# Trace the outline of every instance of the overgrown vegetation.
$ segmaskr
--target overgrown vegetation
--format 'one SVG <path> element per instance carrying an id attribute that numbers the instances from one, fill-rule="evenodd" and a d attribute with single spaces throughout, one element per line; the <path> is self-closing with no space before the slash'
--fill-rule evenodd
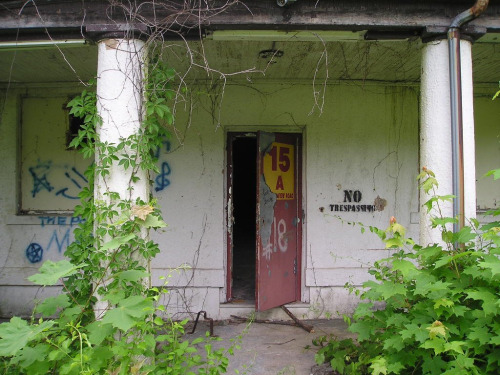
<path id="1" fill-rule="evenodd" d="M 124 171 L 131 171 L 130 181 L 137 182 L 139 172 L 157 172 L 155 152 L 167 135 L 166 125 L 172 123 L 173 117 L 167 103 L 174 93 L 170 86 L 175 73 L 158 59 L 151 57 L 149 61 L 156 69 L 150 69 L 145 86 L 145 118 L 138 133 L 122 139 L 116 145 L 101 141 L 97 129 L 101 125 L 96 106 L 97 100 L 95 92 L 85 91 L 69 103 L 71 115 L 84 119 L 84 124 L 71 144 L 87 158 L 98 157 L 85 174 L 90 183 L 80 193 L 81 203 L 75 210 L 75 214 L 85 220 L 74 232 L 75 240 L 66 250 L 67 259 L 56 263 L 48 261 L 43 264 L 40 273 L 28 278 L 40 286 L 63 285 L 63 294 L 46 299 L 37 306 L 30 322 L 15 317 L 0 326 L 0 371 L 4 374 L 215 374 L 224 373 L 228 364 L 228 357 L 238 345 L 237 338 L 228 349 L 212 349 L 214 338 L 206 337 L 190 341 L 183 338 L 186 321 L 176 322 L 169 319 L 167 308 L 159 303 L 160 297 L 168 292 L 167 288 L 150 287 L 149 263 L 159 252 L 158 245 L 148 239 L 148 231 L 166 226 L 154 199 L 147 201 L 132 198 L 132 193 L 124 197 L 107 187 L 102 198 L 94 194 L 94 180 L 100 178 L 105 184 L 111 168 L 122 167 Z"/>
<path id="2" fill-rule="evenodd" d="M 405 228 L 393 219 L 386 230 L 371 228 L 395 253 L 389 258 L 378 261 L 370 271 L 375 280 L 364 282 L 362 290 L 350 288 L 365 301 L 358 305 L 351 319 L 347 318 L 350 331 L 357 334 L 357 343 L 350 339 L 340 341 L 323 339 L 316 342 L 321 348 L 316 356 L 317 363 L 329 362 L 334 370 L 342 374 L 454 374 L 500 374 L 500 221 L 482 225 L 475 219 L 455 234 L 447 227 L 457 219 L 437 216 L 432 218 L 432 226 L 441 230 L 444 245 L 419 246 L 405 236 Z M 451 200 L 452 196 L 436 196 L 434 188 L 438 185 L 434 174 L 425 168 L 420 175 L 421 186 L 427 193 L 434 192 L 434 196 L 423 205 L 430 211 L 440 212 L 439 206 L 442 202 Z M 489 173 L 496 179 L 500 178 L 500 169 Z M 500 209 L 488 213 L 495 216 L 500 215 Z"/>

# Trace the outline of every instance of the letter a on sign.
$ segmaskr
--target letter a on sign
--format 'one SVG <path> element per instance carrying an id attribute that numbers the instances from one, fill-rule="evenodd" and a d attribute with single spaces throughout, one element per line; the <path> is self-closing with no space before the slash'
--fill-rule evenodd
<path id="1" fill-rule="evenodd" d="M 290 200 L 294 199 L 294 194 L 295 188 L 294 183 L 295 163 L 294 156 L 295 154 L 294 145 L 275 142 L 270 145 L 269 151 L 265 154 L 263 162 L 263 170 L 266 183 L 272 192 L 277 194 L 277 200 Z"/>

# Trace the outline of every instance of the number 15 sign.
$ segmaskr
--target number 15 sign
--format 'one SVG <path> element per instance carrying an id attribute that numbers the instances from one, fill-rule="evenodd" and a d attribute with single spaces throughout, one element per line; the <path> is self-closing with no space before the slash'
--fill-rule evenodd
<path id="1" fill-rule="evenodd" d="M 274 142 L 272 144 L 269 152 L 264 155 L 263 166 L 265 180 L 271 191 L 276 194 L 277 200 L 290 200 L 294 199 L 294 193 L 295 189 L 294 182 L 295 181 L 294 176 L 295 165 L 294 154 L 294 145 Z"/>

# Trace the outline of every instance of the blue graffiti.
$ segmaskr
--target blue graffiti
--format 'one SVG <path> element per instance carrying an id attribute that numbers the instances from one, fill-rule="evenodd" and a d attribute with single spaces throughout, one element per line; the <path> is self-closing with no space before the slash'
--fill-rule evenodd
<path id="1" fill-rule="evenodd" d="M 72 176 L 67 172 L 64 173 L 67 178 L 79 189 L 81 189 L 83 183 L 88 183 L 88 181 L 81 173 L 77 171 L 75 167 L 72 167 L 71 170 L 76 176 Z M 69 199 L 79 199 L 79 197 L 77 196 L 71 195 L 66 192 L 70 189 L 67 187 L 65 187 L 56 192 L 56 196 L 59 195 Z M 77 179 L 81 180 L 80 183 L 75 179 Z"/>
<path id="2" fill-rule="evenodd" d="M 47 251 L 51 249 L 52 246 L 55 242 L 55 246 L 56 246 L 59 253 L 62 253 L 65 249 L 70 243 L 70 229 L 67 229 L 64 235 L 63 235 L 62 239 L 59 238 L 57 230 L 54 230 L 49 242 L 47 246 Z"/>
<path id="3" fill-rule="evenodd" d="M 83 174 L 74 167 L 69 168 L 69 166 L 59 167 L 61 166 L 53 166 L 52 161 L 42 162 L 39 161 L 37 165 L 28 169 L 33 179 L 33 188 L 31 192 L 33 198 L 39 193 L 44 190 L 51 192 L 55 189 L 55 195 L 70 199 L 76 200 L 79 199 L 78 193 L 84 185 L 88 184 L 88 181 Z M 66 183 L 62 182 L 62 186 L 55 188 L 49 181 L 48 176 L 50 171 L 56 169 L 63 169 L 64 175 L 70 182 Z"/>
<path id="4" fill-rule="evenodd" d="M 64 197 L 70 199 L 74 199 L 76 200 L 80 198 L 77 196 L 72 196 L 66 193 L 69 188 L 64 188 L 56 192 L 56 196 L 59 195 L 60 195 Z"/>
<path id="5" fill-rule="evenodd" d="M 46 163 L 40 163 L 34 167 L 29 167 L 29 171 L 33 179 L 33 189 L 31 192 L 33 198 L 38 193 L 44 189 L 50 192 L 54 189 L 51 185 L 47 178 L 47 174 L 51 167 L 50 161 Z"/>
<path id="6" fill-rule="evenodd" d="M 171 174 L 171 169 L 167 161 L 162 163 L 161 171 L 158 175 L 155 180 L 155 190 L 156 192 L 164 190 L 166 187 L 170 185 L 170 180 L 166 177 Z"/>
<path id="7" fill-rule="evenodd" d="M 171 148 L 171 144 L 169 140 L 164 139 L 162 142 L 162 146 L 158 146 L 155 152 L 155 156 L 157 160 L 158 159 L 160 158 L 161 150 L 163 147 L 164 145 L 165 149 L 165 152 L 170 152 Z"/>
<path id="8" fill-rule="evenodd" d="M 57 216 L 39 216 L 40 222 L 41 227 L 45 227 L 45 225 L 49 225 L 68 226 L 72 227 L 73 225 L 77 225 L 86 221 L 82 218 L 78 216 L 77 217 Z"/>
<path id="9" fill-rule="evenodd" d="M 37 243 L 32 243 L 30 244 L 29 244 L 26 250 L 26 256 L 27 258 L 32 264 L 37 263 L 41 261 L 43 257 L 43 248 Z"/>

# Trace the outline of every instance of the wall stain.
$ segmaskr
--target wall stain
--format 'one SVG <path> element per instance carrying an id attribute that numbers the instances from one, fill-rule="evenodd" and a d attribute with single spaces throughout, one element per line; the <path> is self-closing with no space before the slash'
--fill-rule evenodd
<path id="1" fill-rule="evenodd" d="M 387 200 L 382 198 L 379 196 L 377 196 L 374 201 L 374 205 L 377 211 L 383 211 L 387 204 Z"/>

